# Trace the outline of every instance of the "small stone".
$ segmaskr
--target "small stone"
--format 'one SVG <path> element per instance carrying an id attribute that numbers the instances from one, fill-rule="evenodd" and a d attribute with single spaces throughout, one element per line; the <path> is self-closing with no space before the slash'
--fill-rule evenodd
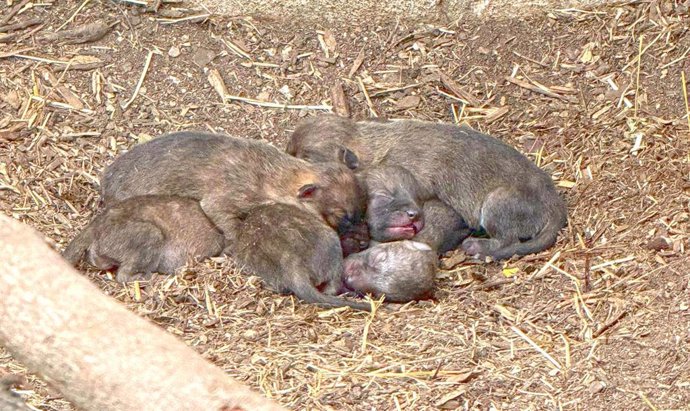
<path id="1" fill-rule="evenodd" d="M 288 85 L 285 85 L 279 89 L 279 92 L 289 100 L 290 99 L 294 96 L 293 95 Z"/>
<path id="2" fill-rule="evenodd" d="M 447 402 L 438 406 L 439 409 L 444 410 L 452 410 L 459 409 L 462 405 L 460 401 L 456 400 L 451 400 Z"/>
<path id="3" fill-rule="evenodd" d="M 257 331 L 251 329 L 247 329 L 243 334 L 243 337 L 244 339 L 252 341 L 257 339 L 258 338 L 258 334 Z"/>
<path id="4" fill-rule="evenodd" d="M 596 394 L 602 391 L 606 388 L 606 384 L 602 381 L 595 381 L 595 382 L 591 384 L 588 390 L 592 396 L 593 395 Z"/>
<path id="5" fill-rule="evenodd" d="M 658 251 L 669 249 L 671 248 L 671 244 L 663 237 L 656 237 L 648 242 L 646 247 L 651 250 Z"/>
<path id="6" fill-rule="evenodd" d="M 421 100 L 420 96 L 415 95 L 411 95 L 403 98 L 397 101 L 396 105 L 400 108 L 403 109 L 407 109 L 416 107 L 420 104 Z"/>
<path id="7" fill-rule="evenodd" d="M 179 56 L 180 56 L 181 53 L 179 48 L 175 46 L 173 46 L 169 49 L 168 54 L 171 58 L 175 58 Z"/>
<path id="8" fill-rule="evenodd" d="M 215 52 L 209 49 L 198 47 L 193 52 L 192 59 L 194 63 L 198 66 L 203 68 L 209 64 L 215 57 Z"/>

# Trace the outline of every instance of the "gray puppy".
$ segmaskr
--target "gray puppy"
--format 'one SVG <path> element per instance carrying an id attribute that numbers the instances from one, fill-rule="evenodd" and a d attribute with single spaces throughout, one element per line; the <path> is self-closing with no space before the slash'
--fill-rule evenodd
<path id="1" fill-rule="evenodd" d="M 433 196 L 419 184 L 414 176 L 403 167 L 382 165 L 361 171 L 368 189 L 368 203 L 366 215 L 372 239 L 381 242 L 410 239 L 428 244 L 440 254 L 457 248 L 470 233 L 470 229 L 462 217 L 455 211 Z"/>
<path id="2" fill-rule="evenodd" d="M 230 249 L 232 258 L 239 264 L 261 278 L 273 290 L 280 293 L 293 293 L 305 302 L 332 307 L 348 306 L 360 310 L 370 311 L 370 305 L 363 302 L 350 301 L 336 296 L 345 290 L 342 284 L 343 260 L 339 239 L 336 233 L 312 214 L 292 205 L 276 203 L 257 206 L 250 210 L 237 231 L 235 246 Z"/>
<path id="3" fill-rule="evenodd" d="M 277 202 L 291 204 L 322 219 L 332 227 L 344 231 L 361 222 L 366 204 L 366 193 L 350 170 L 337 162 L 314 164 L 290 156 L 263 142 L 221 135 L 192 132 L 179 132 L 166 135 L 136 146 L 116 159 L 105 171 L 101 183 L 102 199 L 106 205 L 132 197 L 144 195 L 177 195 L 198 200 L 204 213 L 226 236 L 226 247 L 231 246 L 240 221 L 253 206 L 268 202 Z"/>
<path id="4" fill-rule="evenodd" d="M 372 121 L 357 122 L 333 115 L 323 115 L 308 119 L 296 129 L 287 148 L 289 154 L 315 162 L 340 160 L 353 169 L 384 165 L 402 166 L 412 173 L 421 185 L 463 217 L 472 230 L 484 229 L 490 238 L 466 238 L 461 246 L 469 255 L 490 256 L 497 260 L 537 252 L 554 245 L 560 230 L 567 223 L 567 210 L 549 175 L 516 150 L 499 140 L 471 129 L 452 125 L 409 120 L 392 122 Z"/>
<path id="5" fill-rule="evenodd" d="M 351 255 L 345 259 L 343 281 L 347 288 L 362 295 L 370 294 L 377 299 L 385 294 L 385 301 L 402 303 L 414 300 L 427 299 L 433 297 L 434 281 L 438 262 L 437 254 L 428 245 L 415 241 L 403 240 L 384 243 L 375 243 L 367 250 Z"/>
<path id="6" fill-rule="evenodd" d="M 116 280 L 120 282 L 149 278 L 152 272 L 171 274 L 194 257 L 204 258 L 218 255 L 222 252 L 224 243 L 222 234 L 209 220 L 200 208 L 198 201 L 192 199 L 172 196 L 142 196 L 128 199 L 108 207 L 100 214 L 78 235 L 73 239 L 63 252 L 63 256 L 74 265 L 81 261 L 85 256 L 90 264 L 102 270 L 117 268 Z"/>
<path id="7" fill-rule="evenodd" d="M 411 239 L 424 228 L 424 216 L 422 210 L 423 199 L 430 197 L 422 188 L 411 173 L 402 167 L 382 165 L 363 170 L 360 174 L 366 184 L 368 192 L 368 200 L 366 217 L 371 237 L 374 241 L 382 242 Z"/>

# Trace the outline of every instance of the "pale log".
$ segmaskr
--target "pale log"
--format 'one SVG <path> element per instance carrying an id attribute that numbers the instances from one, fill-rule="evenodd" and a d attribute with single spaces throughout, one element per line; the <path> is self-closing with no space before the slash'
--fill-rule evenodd
<path id="1" fill-rule="evenodd" d="M 41 376 L 80 409 L 95 410 L 222 410 L 226 411 L 255 410 L 283 410 L 279 406 L 231 378 L 178 339 L 146 320 L 137 316 L 115 300 L 105 295 L 86 278 L 79 274 L 33 230 L 6 216 L 0 214 L 0 343 L 19 361 Z"/>

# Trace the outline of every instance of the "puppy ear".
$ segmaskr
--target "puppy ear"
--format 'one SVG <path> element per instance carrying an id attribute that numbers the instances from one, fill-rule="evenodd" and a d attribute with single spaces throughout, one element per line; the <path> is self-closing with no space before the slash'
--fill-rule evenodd
<path id="1" fill-rule="evenodd" d="M 303 199 L 308 199 L 313 197 L 319 189 L 319 187 L 315 184 L 306 184 L 301 187 L 300 188 L 298 192 L 298 198 Z"/>
<path id="2" fill-rule="evenodd" d="M 340 146 L 338 154 L 339 160 L 346 165 L 349 169 L 353 170 L 359 168 L 359 160 L 356 154 L 347 148 Z"/>

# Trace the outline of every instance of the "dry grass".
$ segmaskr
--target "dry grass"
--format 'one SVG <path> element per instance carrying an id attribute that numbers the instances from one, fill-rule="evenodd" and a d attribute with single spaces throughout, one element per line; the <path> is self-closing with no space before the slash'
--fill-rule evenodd
<path id="1" fill-rule="evenodd" d="M 618 2 L 586 10 L 555 10 L 523 20 L 461 21 L 438 25 L 399 23 L 366 26 L 306 27 L 298 22 L 210 16 L 181 4 L 163 2 L 156 14 L 130 2 L 91 1 L 83 2 L 42 2 L 20 7 L 0 28 L 0 210 L 42 231 L 55 245 L 64 246 L 88 221 L 98 202 L 98 178 L 104 166 L 128 147 L 162 133 L 182 129 L 211 130 L 267 140 L 282 147 L 298 120 L 312 109 L 344 104 L 330 100 L 332 85 L 339 83 L 353 117 L 386 116 L 464 122 L 510 142 L 551 173 L 569 203 L 570 223 L 555 248 L 504 264 L 472 264 L 466 261 L 439 275 L 437 301 L 381 308 L 371 317 L 360 312 L 323 310 L 263 290 L 257 278 L 241 276 L 228 260 L 196 264 L 176 278 L 159 278 L 139 289 L 110 282 L 105 273 L 85 271 L 104 291 L 177 336 L 237 378 L 293 409 L 686 409 L 690 401 L 690 261 L 688 257 L 690 149 L 683 73 L 690 73 L 687 3 L 678 1 Z M 37 409 L 70 409 L 69 405 L 32 376 L 23 393 Z M 106 19 L 110 31 L 100 39 L 79 43 L 56 34 Z M 23 367 L 4 353 L 0 358 L 4 370 L 25 375 Z M 3 33 L 2 26 L 41 20 Z M 264 103 L 292 106 L 308 110 L 274 109 Z"/>

